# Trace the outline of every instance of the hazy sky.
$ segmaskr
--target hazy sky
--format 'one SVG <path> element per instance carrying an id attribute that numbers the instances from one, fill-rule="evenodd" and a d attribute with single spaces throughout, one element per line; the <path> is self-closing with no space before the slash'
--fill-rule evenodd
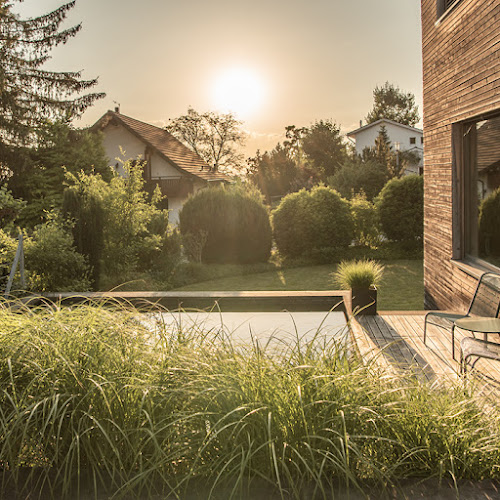
<path id="1" fill-rule="evenodd" d="M 319 119 L 333 119 L 345 132 L 356 128 L 371 108 L 373 88 L 387 81 L 415 94 L 422 115 L 422 90 L 420 0 L 162 0 L 77 0 L 77 6 L 69 13 L 67 26 L 83 22 L 82 31 L 65 45 L 54 50 L 48 68 L 59 70 L 82 70 L 85 78 L 99 77 L 98 89 L 108 96 L 94 105 L 75 125 L 82 126 L 92 124 L 118 101 L 122 113 L 160 126 L 187 111 L 189 105 L 200 111 L 225 111 L 230 108 L 244 120 L 244 126 L 252 135 L 248 142 L 247 153 L 252 155 L 257 148 L 270 149 L 277 143 L 287 125 L 307 126 Z M 62 4 L 64 0 L 26 0 L 15 8 L 25 17 L 45 13 Z"/>

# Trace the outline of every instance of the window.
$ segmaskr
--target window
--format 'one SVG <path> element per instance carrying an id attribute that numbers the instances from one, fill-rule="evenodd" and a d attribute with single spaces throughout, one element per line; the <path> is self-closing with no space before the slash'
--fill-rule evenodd
<path id="1" fill-rule="evenodd" d="M 454 136 L 455 176 L 454 210 L 455 218 L 454 231 L 460 237 L 455 242 L 456 257 L 478 259 L 495 266 L 500 267 L 500 124 L 500 114 L 485 119 L 472 121 L 454 125 L 453 132 Z"/>
<path id="2" fill-rule="evenodd" d="M 410 145 L 415 145 L 416 143 L 416 138 L 414 137 L 410 137 Z"/>
<path id="3" fill-rule="evenodd" d="M 421 136 L 420 141 L 421 145 L 425 144 L 424 143 L 424 138 L 422 137 Z"/>
<path id="4" fill-rule="evenodd" d="M 459 4 L 461 0 L 437 0 L 437 16 L 438 18 L 442 16 L 445 13 L 450 10 L 458 4 Z"/>

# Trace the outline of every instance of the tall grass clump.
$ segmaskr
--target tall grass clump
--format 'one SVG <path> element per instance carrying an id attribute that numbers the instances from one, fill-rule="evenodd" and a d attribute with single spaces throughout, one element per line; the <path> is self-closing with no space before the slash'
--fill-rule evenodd
<path id="1" fill-rule="evenodd" d="M 202 323 L 183 329 L 181 320 L 175 325 L 112 303 L 65 306 L 51 305 L 34 309 L 3 307 L 0 312 L 0 460 L 3 475 L 2 498 L 13 492 L 66 499 L 81 496 L 131 497 L 214 498 L 250 498 L 257 490 L 264 498 L 330 498 L 339 490 L 380 491 L 407 477 L 499 478 L 500 440 L 498 411 L 465 394 L 463 388 L 433 388 L 415 379 L 383 376 L 372 366 L 361 365 L 352 351 L 332 341 L 305 342 L 298 337 L 279 348 L 257 341 L 241 347 L 232 342 L 227 332 L 206 328 Z"/>

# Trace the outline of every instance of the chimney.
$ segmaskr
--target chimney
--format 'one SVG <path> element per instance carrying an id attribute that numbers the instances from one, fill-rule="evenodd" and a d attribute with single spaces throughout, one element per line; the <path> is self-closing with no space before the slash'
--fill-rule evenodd
<path id="1" fill-rule="evenodd" d="M 362 126 L 362 120 L 360 120 L 359 125 L 360 123 L 360 129 Z"/>
<path id="2" fill-rule="evenodd" d="M 114 111 L 116 113 L 120 113 L 120 109 L 119 106 L 115 106 Z"/>

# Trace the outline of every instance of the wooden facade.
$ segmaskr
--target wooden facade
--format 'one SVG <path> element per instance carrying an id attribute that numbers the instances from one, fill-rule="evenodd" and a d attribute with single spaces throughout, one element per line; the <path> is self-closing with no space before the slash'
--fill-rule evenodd
<path id="1" fill-rule="evenodd" d="M 425 212 L 424 233 L 424 258 L 425 302 L 426 308 L 452 309 L 465 308 L 470 301 L 478 276 L 487 269 L 480 260 L 468 259 L 464 245 L 464 209 L 462 195 L 467 186 L 467 177 L 460 169 L 465 154 L 460 141 L 466 131 L 467 120 L 478 120 L 500 111 L 500 0 L 460 0 L 452 2 L 440 0 L 421 0 L 422 14 L 423 81 L 425 150 L 424 155 Z"/>

